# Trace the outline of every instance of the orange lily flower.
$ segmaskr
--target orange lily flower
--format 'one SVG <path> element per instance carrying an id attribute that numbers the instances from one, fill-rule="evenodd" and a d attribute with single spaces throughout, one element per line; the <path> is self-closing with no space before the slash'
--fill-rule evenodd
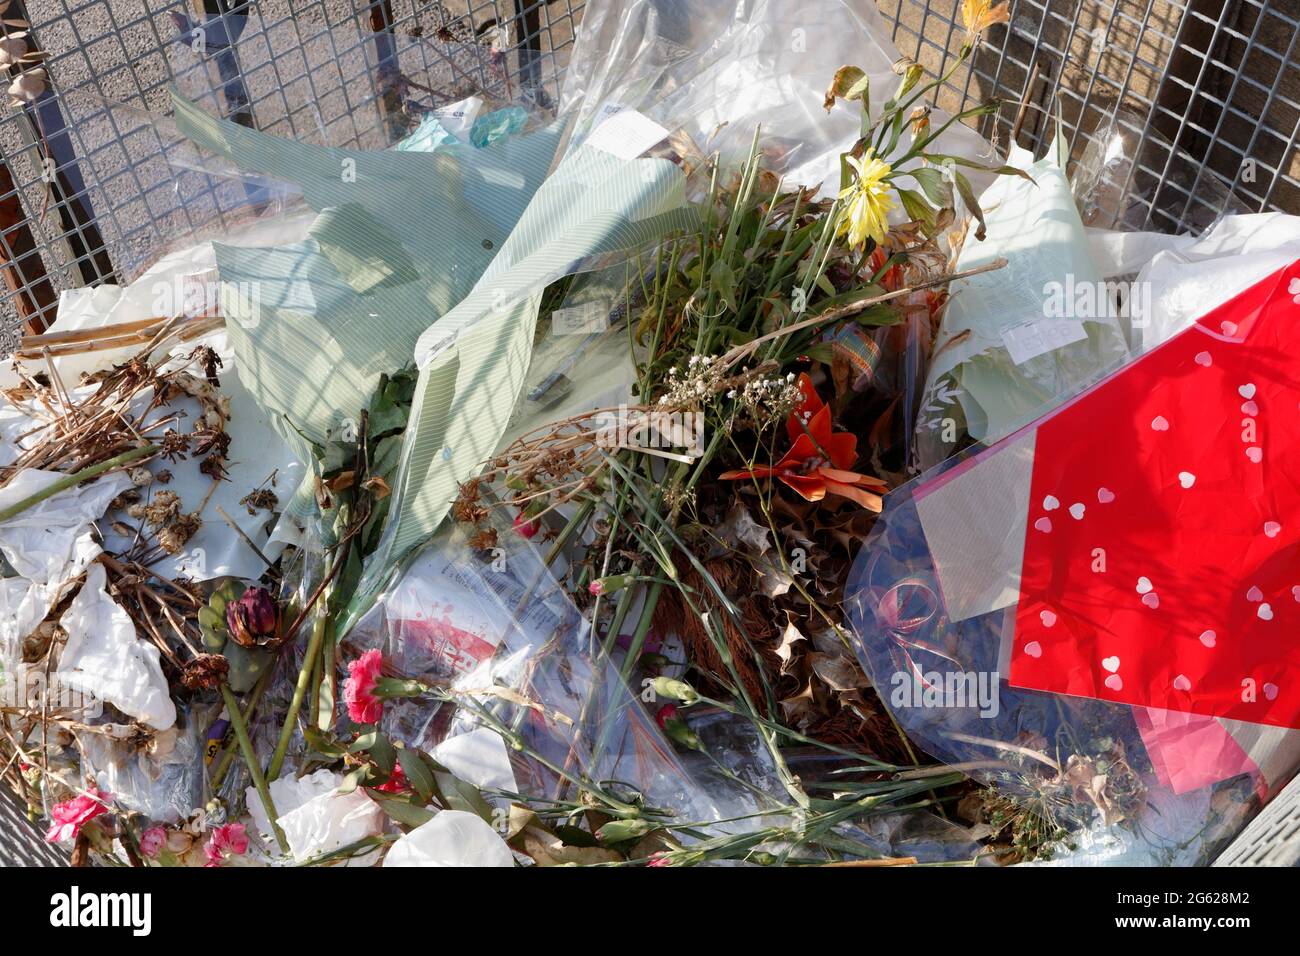
<path id="1" fill-rule="evenodd" d="M 830 408 L 822 402 L 807 375 L 802 373 L 798 382 L 802 397 L 799 405 L 787 420 L 786 427 L 793 444 L 783 458 L 774 465 L 726 472 L 719 477 L 723 480 L 760 479 L 774 477 L 810 501 L 820 501 L 828 494 L 846 497 L 874 512 L 881 511 L 882 501 L 879 493 L 888 489 L 882 480 L 849 470 L 857 460 L 856 436 L 848 432 L 833 432 Z"/>

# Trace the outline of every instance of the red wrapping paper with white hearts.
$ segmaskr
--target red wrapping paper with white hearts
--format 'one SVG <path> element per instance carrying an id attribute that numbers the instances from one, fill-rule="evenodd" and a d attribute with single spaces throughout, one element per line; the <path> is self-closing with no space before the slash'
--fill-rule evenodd
<path id="1" fill-rule="evenodd" d="M 1075 400 L 1037 427 L 1011 671 L 1011 685 L 1284 727 L 1300 727 L 1300 307 L 1291 288 L 1300 266 L 1294 265 L 1266 279 Z"/>
<path id="2" fill-rule="evenodd" d="M 1004 632 L 1004 670 L 1010 686 L 1131 704 L 1158 775 L 1178 793 L 1244 772 L 1257 773 L 1266 792 L 1287 777 L 1300 752 L 1300 634 L 1300 261 L 1263 280 L 1046 417 L 943 474 L 914 493 L 946 608 L 954 621 L 1006 607 L 1013 627 Z"/>

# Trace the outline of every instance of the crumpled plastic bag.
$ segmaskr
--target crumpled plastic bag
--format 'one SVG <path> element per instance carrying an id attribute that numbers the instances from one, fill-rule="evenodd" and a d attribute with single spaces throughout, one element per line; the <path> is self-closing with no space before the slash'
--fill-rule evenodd
<path id="1" fill-rule="evenodd" d="M 838 192 L 840 157 L 861 134 L 859 117 L 849 110 L 824 111 L 822 99 L 835 71 L 842 65 L 857 65 L 869 76 L 872 101 L 882 104 L 899 86 L 891 65 L 901 57 L 876 6 L 844 0 L 759 0 L 731 5 L 713 0 L 612 0 L 588 7 L 563 82 L 560 111 L 579 115 L 572 143 L 582 143 L 586 134 L 613 108 L 634 109 L 672 129 L 680 126 L 704 153 L 720 152 L 724 164 L 745 158 L 758 125 L 767 133 L 768 167 L 782 174 L 786 181 Z M 937 152 L 978 160 L 991 155 L 989 144 L 967 125 L 953 124 L 934 145 Z M 972 186 L 977 192 L 992 181 L 988 173 L 969 169 Z M 938 130 L 947 119 L 937 110 L 931 124 Z M 905 151 L 911 143 L 907 130 L 899 148 Z"/>
<path id="2" fill-rule="evenodd" d="M 159 730 L 170 728 L 176 722 L 176 708 L 169 695 L 168 683 L 162 672 L 159 647 L 137 638 L 132 618 L 106 593 L 106 569 L 96 562 L 88 570 L 85 582 L 59 621 L 67 636 L 67 642 L 60 657 L 57 675 L 64 683 L 112 704 L 124 713 Z"/>
<path id="3" fill-rule="evenodd" d="M 75 732 L 84 774 L 101 790 L 113 794 L 116 803 L 157 823 L 174 825 L 189 817 L 202 802 L 201 745 L 202 711 L 182 708 L 175 725 L 141 744 L 137 729 L 129 725 L 101 725 Z"/>
<path id="4" fill-rule="evenodd" d="M 389 850 L 383 865 L 389 867 L 510 867 L 514 865 L 514 858 L 507 844 L 493 828 L 477 815 L 465 811 L 443 810 L 432 819 L 397 840 Z"/>

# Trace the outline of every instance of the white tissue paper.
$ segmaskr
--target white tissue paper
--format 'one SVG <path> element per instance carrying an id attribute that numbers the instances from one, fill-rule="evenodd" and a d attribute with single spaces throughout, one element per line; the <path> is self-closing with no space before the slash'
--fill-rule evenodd
<path id="1" fill-rule="evenodd" d="M 101 551 L 90 532 L 93 521 L 102 514 L 111 500 L 132 484 L 120 473 L 54 495 L 0 525 L 0 552 L 19 576 L 0 579 L 0 666 L 13 671 L 20 657 L 21 641 L 42 622 L 68 582 L 80 575 Z M 0 508 L 8 507 L 50 486 L 65 475 L 58 472 L 24 469 L 0 491 Z"/>
<path id="2" fill-rule="evenodd" d="M 465 733 L 445 739 L 434 748 L 430 756 L 460 779 L 482 790 L 519 793 L 506 746 L 501 736 L 492 729 L 480 727 Z M 490 800 L 492 794 L 485 794 Z"/>
<path id="3" fill-rule="evenodd" d="M 67 642 L 60 657 L 57 675 L 63 683 L 112 704 L 124 713 L 157 729 L 164 730 L 174 725 L 177 716 L 160 663 L 160 650 L 155 646 L 137 638 L 131 617 L 106 593 L 106 573 L 102 565 L 95 563 L 87 571 L 85 582 L 59 621 L 67 636 Z"/>
<path id="4" fill-rule="evenodd" d="M 269 783 L 268 788 L 279 819 L 314 799 L 332 793 L 343 781 L 342 775 L 326 769 L 321 769 L 301 778 L 289 773 Z M 268 845 L 275 842 L 271 824 L 255 787 L 246 788 L 245 799 L 246 805 L 253 819 L 257 832 Z"/>
<path id="5" fill-rule="evenodd" d="M 290 812 L 281 812 L 277 820 L 295 861 L 300 863 L 340 849 L 383 831 L 386 820 L 383 810 L 360 789 L 340 794 L 336 788 L 314 797 Z M 345 861 L 345 865 L 373 866 L 377 850 Z"/>
<path id="6" fill-rule="evenodd" d="M 384 862 L 384 867 L 508 867 L 514 865 L 514 858 L 508 846 L 492 827 L 477 815 L 465 811 L 443 810 L 431 820 L 398 839 L 391 847 Z"/>
<path id="7" fill-rule="evenodd" d="M 59 584 L 77 575 L 101 550 L 91 537 L 91 526 L 104 512 L 111 501 L 132 485 L 124 473 L 114 473 L 87 484 L 59 492 L 8 520 L 0 523 L 0 551 L 18 574 L 37 584 Z M 0 490 L 0 509 L 4 509 L 48 487 L 66 476 L 60 472 L 24 469 Z"/>

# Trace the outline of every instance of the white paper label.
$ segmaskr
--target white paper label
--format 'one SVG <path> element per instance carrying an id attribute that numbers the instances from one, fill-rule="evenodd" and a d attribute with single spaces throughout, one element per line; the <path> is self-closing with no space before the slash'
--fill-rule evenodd
<path id="1" fill-rule="evenodd" d="M 594 301 L 552 311 L 552 330 L 554 335 L 583 335 L 602 332 L 609 328 L 609 308 L 605 302 Z"/>
<path id="2" fill-rule="evenodd" d="M 1014 363 L 1020 365 L 1036 357 L 1085 339 L 1087 335 L 1082 322 L 1057 319 L 1036 319 L 1001 329 L 1001 337 Z"/>
<path id="3" fill-rule="evenodd" d="M 669 133 L 667 129 L 635 110 L 623 108 L 615 104 L 607 104 L 597 115 L 597 126 L 588 138 L 587 145 L 624 159 L 634 159 L 668 137 Z"/>
<path id="4" fill-rule="evenodd" d="M 434 114 L 446 131 L 462 139 L 466 138 L 483 105 L 483 100 L 477 96 L 470 97 L 435 110 Z"/>

